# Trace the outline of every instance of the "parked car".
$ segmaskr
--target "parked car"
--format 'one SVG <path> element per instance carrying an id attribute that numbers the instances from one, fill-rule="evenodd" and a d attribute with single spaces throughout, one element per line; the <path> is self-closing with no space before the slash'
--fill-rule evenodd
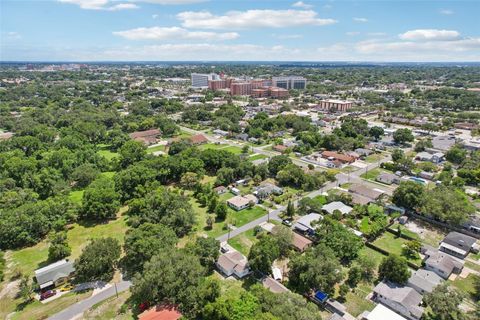
<path id="1" fill-rule="evenodd" d="M 40 298 L 41 301 L 51 297 L 55 295 L 56 295 L 56 291 L 54 290 L 47 290 L 49 291 L 44 291 L 46 292 L 41 293 Z"/>
<path id="2" fill-rule="evenodd" d="M 292 226 L 292 221 L 288 219 L 284 219 L 283 221 L 282 219 L 282 223 L 287 226 L 290 227 Z"/>
<path id="3" fill-rule="evenodd" d="M 70 291 L 74 289 L 74 286 L 73 286 L 69 284 L 66 285 L 60 288 L 60 291 L 63 292 Z"/>

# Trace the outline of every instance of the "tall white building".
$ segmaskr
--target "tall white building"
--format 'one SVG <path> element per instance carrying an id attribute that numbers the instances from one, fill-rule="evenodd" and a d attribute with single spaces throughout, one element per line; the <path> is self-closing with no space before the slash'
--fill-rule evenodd
<path id="1" fill-rule="evenodd" d="M 290 89 L 294 89 L 301 90 L 306 89 L 307 82 L 306 78 L 298 76 L 283 76 L 281 77 L 272 77 L 272 82 L 273 86 L 282 88 L 290 90 Z"/>
<path id="2" fill-rule="evenodd" d="M 208 86 L 208 81 L 211 80 L 218 80 L 220 79 L 219 75 L 215 74 L 216 73 L 204 74 L 196 73 L 192 73 L 191 76 L 191 81 L 192 87 L 197 88 L 207 88 Z"/>

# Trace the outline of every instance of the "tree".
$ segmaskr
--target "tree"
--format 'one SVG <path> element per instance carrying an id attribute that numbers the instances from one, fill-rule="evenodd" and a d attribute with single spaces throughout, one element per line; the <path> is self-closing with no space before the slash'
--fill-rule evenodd
<path id="1" fill-rule="evenodd" d="M 375 140 L 378 141 L 380 137 L 384 135 L 384 129 L 382 127 L 376 126 L 374 126 L 370 128 L 369 132 L 370 136 L 374 137 Z"/>
<path id="2" fill-rule="evenodd" d="M 219 241 L 213 238 L 209 237 L 203 238 L 205 237 L 198 237 L 195 242 L 190 248 L 191 252 L 199 258 L 201 265 L 205 267 L 207 271 L 212 271 L 217 260 L 219 256 L 220 245 Z"/>
<path id="3" fill-rule="evenodd" d="M 398 188 L 393 192 L 393 196 L 392 200 L 395 205 L 405 208 L 412 209 L 418 208 L 421 204 L 425 193 L 425 187 L 418 183 L 411 181 L 407 181 L 405 182 L 401 182 Z"/>
<path id="4" fill-rule="evenodd" d="M 102 177 L 91 183 L 91 185 L 85 190 L 82 202 L 81 217 L 85 219 L 96 220 L 103 220 L 110 219 L 116 216 L 116 214 L 120 206 L 119 196 L 115 189 L 114 181 L 106 177 Z"/>
<path id="5" fill-rule="evenodd" d="M 273 156 L 268 163 L 268 169 L 271 175 L 274 176 L 281 170 L 287 166 L 288 165 L 292 163 L 292 161 L 288 156 L 284 155 L 279 155 L 277 156 Z"/>
<path id="6" fill-rule="evenodd" d="M 76 279 L 79 283 L 84 282 L 101 280 L 102 281 L 109 281 L 112 279 L 117 262 L 120 256 L 121 249 L 118 240 L 109 237 L 107 238 L 101 238 L 92 240 L 83 250 L 79 258 L 74 263 L 76 274 Z"/>
<path id="7" fill-rule="evenodd" d="M 349 269 L 347 282 L 349 286 L 353 288 L 357 286 L 357 285 L 362 279 L 362 271 L 360 265 L 356 264 Z"/>
<path id="8" fill-rule="evenodd" d="M 288 265 L 289 267 L 289 285 L 297 291 L 297 292 L 302 294 L 310 292 L 310 290 L 320 290 L 327 293 L 333 293 L 336 284 L 340 282 L 343 278 L 341 265 L 333 250 L 321 244 L 314 248 L 306 251 L 305 254 L 296 256 L 291 259 Z"/>
<path id="9" fill-rule="evenodd" d="M 464 298 L 464 295 L 460 293 L 448 285 L 449 284 L 444 283 L 436 287 L 431 293 L 427 293 L 424 297 L 425 302 L 432 310 L 432 311 L 438 320 L 447 320 L 454 319 L 459 320 L 466 319 L 465 315 L 459 307 L 462 302 Z"/>
<path id="10" fill-rule="evenodd" d="M 99 173 L 99 171 L 96 167 L 91 164 L 85 164 L 78 166 L 72 173 L 72 178 L 76 183 L 76 187 L 83 188 L 87 186 L 98 177 Z"/>
<path id="11" fill-rule="evenodd" d="M 346 299 L 345 298 L 348 293 L 350 289 L 349 287 L 346 283 L 342 283 L 344 284 L 340 285 L 339 290 L 339 294 L 342 299 Z"/>
<path id="12" fill-rule="evenodd" d="M 146 194 L 144 197 L 135 199 L 130 202 L 129 207 L 128 214 L 140 223 L 144 223 L 146 222 L 163 224 L 173 229 L 178 237 L 185 235 L 192 229 L 195 223 L 195 216 L 191 205 L 186 197 L 177 193 L 171 191 L 165 188 L 161 187 Z"/>
<path id="13" fill-rule="evenodd" d="M 412 142 L 414 141 L 414 137 L 410 129 L 404 128 L 400 128 L 402 129 L 397 129 L 393 134 L 393 138 L 395 143 L 401 144 L 405 144 L 407 142 Z"/>
<path id="14" fill-rule="evenodd" d="M 188 190 L 190 190 L 194 189 L 196 185 L 200 182 L 200 180 L 197 174 L 192 172 L 187 172 L 183 174 L 181 178 L 180 183 L 182 187 Z"/>
<path id="15" fill-rule="evenodd" d="M 59 232 L 53 234 L 50 238 L 50 244 L 48 252 L 48 261 L 53 262 L 57 261 L 69 256 L 71 253 L 71 249 L 69 245 L 68 246 L 67 236 L 66 232 Z"/>
<path id="16" fill-rule="evenodd" d="M 206 221 L 206 227 L 211 230 L 213 227 L 213 225 L 215 221 L 215 217 L 212 215 L 208 215 Z"/>
<path id="17" fill-rule="evenodd" d="M 410 276 L 410 272 L 408 266 L 407 260 L 406 259 L 393 254 L 392 254 L 385 258 L 384 258 L 382 262 L 379 267 L 379 275 L 380 279 L 384 279 L 395 283 L 402 284 L 406 283 Z"/>
<path id="18" fill-rule="evenodd" d="M 217 177 L 215 183 L 215 185 L 228 185 L 234 181 L 235 179 L 235 173 L 234 169 L 226 167 L 221 167 L 217 172 Z"/>
<path id="19" fill-rule="evenodd" d="M 275 259 L 277 259 L 280 255 L 280 251 L 277 242 L 273 238 L 268 236 L 260 237 L 260 240 L 251 247 L 249 252 L 248 259 L 251 270 L 258 274 L 269 274 L 271 271 L 271 267 Z"/>
<path id="20" fill-rule="evenodd" d="M 401 160 L 405 155 L 404 151 L 402 149 L 398 148 L 397 148 L 392 151 L 392 156 L 391 154 L 392 160 L 393 162 L 397 162 Z"/>
<path id="21" fill-rule="evenodd" d="M 452 147 L 446 152 L 445 157 L 447 160 L 455 164 L 460 164 L 464 161 L 465 161 L 467 155 L 467 151 L 460 146 L 459 145 L 455 145 Z"/>
<path id="22" fill-rule="evenodd" d="M 408 258 L 415 259 L 419 257 L 419 253 L 421 248 L 421 244 L 420 242 L 416 240 L 412 240 L 412 241 L 407 242 L 402 249 L 402 255 L 403 255 Z"/>
<path id="23" fill-rule="evenodd" d="M 130 165 L 142 160 L 146 154 L 146 149 L 145 145 L 139 142 L 133 140 L 129 140 L 119 149 L 120 159 L 120 164 L 122 168 L 126 168 Z"/>
<path id="24" fill-rule="evenodd" d="M 159 224 L 145 223 L 135 228 L 129 229 L 126 234 L 124 248 L 125 255 L 122 261 L 122 265 L 129 275 L 133 275 L 138 272 L 142 272 L 144 264 L 152 258 L 158 252 L 175 246 L 178 240 L 174 231 L 169 227 Z"/>
<path id="25" fill-rule="evenodd" d="M 430 139 L 422 139 L 417 142 L 414 149 L 416 152 L 420 152 L 424 151 L 428 148 L 432 148 L 433 146 L 432 140 Z"/>
<path id="26" fill-rule="evenodd" d="M 242 152 L 243 154 L 247 154 L 249 153 L 250 147 L 248 145 L 244 145 L 242 148 Z"/>
<path id="27" fill-rule="evenodd" d="M 426 214 L 451 224 L 458 225 L 462 223 L 471 215 L 475 213 L 475 209 L 468 199 L 466 195 L 461 191 L 452 187 L 448 187 L 440 185 L 433 189 L 426 192 L 420 205 L 419 210 L 422 214 Z"/>
<path id="28" fill-rule="evenodd" d="M 287 217 L 292 218 L 295 214 L 295 208 L 292 202 L 290 201 L 292 200 L 289 200 L 287 206 L 286 211 L 285 213 Z"/>
<path id="29" fill-rule="evenodd" d="M 221 221 L 225 220 L 227 216 L 228 210 L 228 208 L 225 202 L 222 201 L 216 206 L 215 211 L 216 218 Z"/>
<path id="30" fill-rule="evenodd" d="M 150 261 L 145 264 L 143 272 L 138 274 L 133 278 L 132 295 L 132 301 L 138 304 L 147 302 L 150 306 L 167 301 L 177 306 L 184 315 L 195 318 L 195 314 L 201 307 L 197 298 L 197 294 L 200 290 L 201 285 L 205 274 L 205 270 L 200 263 L 199 259 L 186 251 L 173 248 L 174 249 L 163 250 L 154 255 Z"/>
<path id="31" fill-rule="evenodd" d="M 281 225 L 277 225 L 279 226 L 275 226 L 272 230 L 272 236 L 273 238 L 276 242 L 279 249 L 280 256 L 287 256 L 291 247 L 293 239 L 293 231 L 289 228 L 285 226 Z"/>
<path id="32" fill-rule="evenodd" d="M 356 262 L 359 266 L 361 271 L 361 277 L 363 281 L 365 281 L 369 282 L 373 280 L 377 267 L 377 265 L 375 261 L 366 256 L 359 256 L 356 261 Z"/>
<path id="33" fill-rule="evenodd" d="M 23 277 L 22 275 L 19 285 L 19 290 L 18 294 L 24 301 L 28 303 L 32 301 L 33 299 L 32 294 L 33 296 L 34 290 L 34 285 L 28 275 L 24 275 Z"/>

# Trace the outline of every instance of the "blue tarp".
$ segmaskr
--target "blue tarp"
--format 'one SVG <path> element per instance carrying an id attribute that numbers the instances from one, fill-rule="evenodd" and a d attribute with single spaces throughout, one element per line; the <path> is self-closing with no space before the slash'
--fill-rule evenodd
<path id="1" fill-rule="evenodd" d="M 323 302 L 327 300 L 328 298 L 328 294 L 325 293 L 320 291 L 317 291 L 315 294 L 315 298 L 321 302 Z"/>

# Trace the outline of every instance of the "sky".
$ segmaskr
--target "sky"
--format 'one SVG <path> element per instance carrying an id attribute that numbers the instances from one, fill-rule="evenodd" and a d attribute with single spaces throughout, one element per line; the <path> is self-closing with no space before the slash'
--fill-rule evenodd
<path id="1" fill-rule="evenodd" d="M 252 61 L 397 61 L 401 62 L 458 61 L 480 61 L 480 0 L 462 1 L 423 0 L 419 1 L 397 0 L 320 0 L 312 1 L 260 0 L 0 0 L 0 61 Z"/>

